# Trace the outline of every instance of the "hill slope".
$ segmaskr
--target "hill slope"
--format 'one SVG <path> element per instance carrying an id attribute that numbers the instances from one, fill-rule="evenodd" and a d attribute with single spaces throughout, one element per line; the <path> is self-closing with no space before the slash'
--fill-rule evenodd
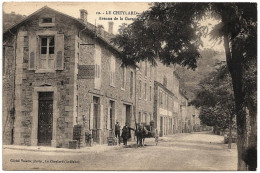
<path id="1" fill-rule="evenodd" d="M 200 81 L 204 78 L 211 72 L 215 69 L 215 64 L 219 61 L 225 61 L 225 56 L 224 52 L 217 52 L 211 49 L 206 49 L 201 51 L 201 55 L 202 57 L 198 60 L 197 64 L 197 68 L 194 71 L 186 68 L 186 67 L 177 66 L 176 71 L 180 77 L 181 79 L 181 84 L 184 89 L 186 92 L 187 97 L 191 100 L 195 97 L 196 93 L 196 91 L 199 87 L 198 85 Z"/>

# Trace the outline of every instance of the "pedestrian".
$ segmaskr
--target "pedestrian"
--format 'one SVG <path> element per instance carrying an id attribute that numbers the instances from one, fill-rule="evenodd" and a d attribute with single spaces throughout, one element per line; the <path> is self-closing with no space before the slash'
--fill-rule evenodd
<path id="1" fill-rule="evenodd" d="M 127 146 L 127 140 L 131 138 L 131 130 L 135 130 L 127 125 L 129 124 L 127 123 L 125 123 L 125 125 L 122 130 L 122 136 L 124 145 Z"/>
<path id="2" fill-rule="evenodd" d="M 115 125 L 115 136 L 120 147 L 120 125 L 118 121 L 117 121 Z"/>

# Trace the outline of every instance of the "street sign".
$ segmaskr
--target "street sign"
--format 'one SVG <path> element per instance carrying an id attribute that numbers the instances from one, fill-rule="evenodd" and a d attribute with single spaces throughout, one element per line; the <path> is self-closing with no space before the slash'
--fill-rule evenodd
<path id="1" fill-rule="evenodd" d="M 94 79 L 95 77 L 95 65 L 79 65 L 78 68 L 78 79 Z"/>

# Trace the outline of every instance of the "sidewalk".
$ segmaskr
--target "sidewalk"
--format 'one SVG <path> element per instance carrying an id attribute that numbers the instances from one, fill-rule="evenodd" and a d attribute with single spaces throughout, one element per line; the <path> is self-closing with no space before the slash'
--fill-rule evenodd
<path id="1" fill-rule="evenodd" d="M 4 150 L 5 149 L 19 150 L 26 151 L 43 152 L 58 152 L 75 153 L 93 152 L 99 153 L 97 152 L 102 152 L 110 150 L 115 150 L 120 148 L 124 148 L 124 146 L 122 143 L 119 147 L 118 145 L 112 146 L 108 146 L 107 144 L 104 144 L 100 145 L 95 145 L 91 147 L 85 147 L 78 149 L 59 148 L 56 148 L 48 146 L 29 146 L 11 145 L 3 145 L 2 149 Z M 132 141 L 134 142 L 128 142 L 128 145 L 132 145 L 136 144 L 136 141 Z"/>

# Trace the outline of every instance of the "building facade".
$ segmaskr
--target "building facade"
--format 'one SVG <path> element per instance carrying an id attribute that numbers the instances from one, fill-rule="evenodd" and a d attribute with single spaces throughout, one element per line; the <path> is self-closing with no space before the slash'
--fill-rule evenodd
<path id="1" fill-rule="evenodd" d="M 130 67 L 126 68 L 121 66 L 121 62 L 118 58 L 118 50 L 106 42 L 111 34 L 101 29 L 97 29 L 92 25 L 87 22 L 87 11 L 81 10 L 81 20 L 79 20 L 56 11 L 47 7 L 43 7 L 4 33 L 4 53 L 3 104 L 6 109 L 3 110 L 3 124 L 5 136 L 3 142 L 7 144 L 28 145 L 50 145 L 54 147 L 68 147 L 69 141 L 73 140 L 73 130 L 76 124 L 82 126 L 81 134 L 83 142 L 85 132 L 91 133 L 94 142 L 100 144 L 106 143 L 107 137 L 113 135 L 115 121 L 119 121 L 122 127 L 127 122 L 132 126 L 134 122 L 133 117 L 133 106 L 135 102 L 135 68 Z M 10 91 L 15 91 L 9 100 L 9 96 Z"/>
<path id="2" fill-rule="evenodd" d="M 28 145 L 33 146 L 40 145 L 58 147 L 68 147 L 73 140 L 78 140 L 81 146 L 85 146 L 89 134 L 95 144 L 106 144 L 109 137 L 114 137 L 114 127 L 117 120 L 122 128 L 127 123 L 134 129 L 137 123 L 149 124 L 153 119 L 160 133 L 160 136 L 187 131 L 189 123 L 187 99 L 185 95 L 180 92 L 179 78 L 173 66 L 166 66 L 157 61 L 157 66 L 153 66 L 147 61 L 140 62 L 135 66 L 124 67 L 120 59 L 120 50 L 109 42 L 113 35 L 113 23 L 109 21 L 109 31 L 107 32 L 100 26 L 95 26 L 87 22 L 87 11 L 80 9 L 80 20 L 46 7 L 43 7 L 6 31 L 5 30 L 3 37 L 3 144 Z M 193 128 L 197 124 L 197 120 L 193 119 Z M 195 112 L 189 115 L 197 115 Z"/>
<path id="3" fill-rule="evenodd" d="M 169 66 L 163 65 L 162 63 L 158 62 L 157 61 L 157 65 L 155 68 L 155 74 L 154 105 L 154 119 L 156 120 L 157 124 L 157 128 L 160 132 L 160 136 L 176 133 L 178 132 L 178 123 L 180 114 L 179 103 L 179 79 L 175 72 L 175 67 L 171 65 Z"/>
<path id="4" fill-rule="evenodd" d="M 151 120 L 154 120 L 153 116 L 154 92 L 154 67 L 147 61 L 143 61 L 139 63 L 138 62 L 138 67 L 136 70 L 136 122 L 138 123 L 142 123 L 149 124 Z"/>

